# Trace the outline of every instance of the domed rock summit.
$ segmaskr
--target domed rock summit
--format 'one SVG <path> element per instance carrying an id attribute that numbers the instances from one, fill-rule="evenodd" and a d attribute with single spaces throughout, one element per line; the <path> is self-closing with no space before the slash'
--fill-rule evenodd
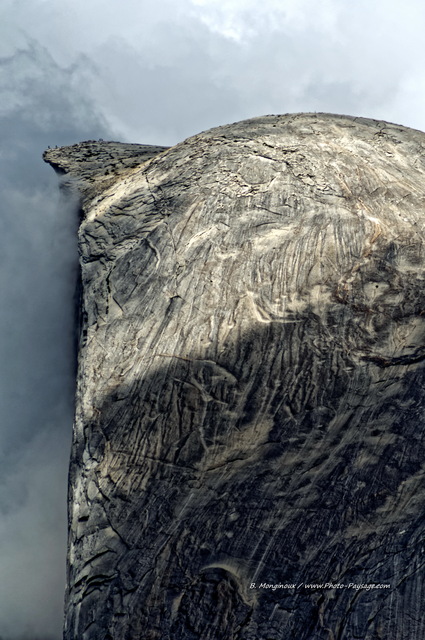
<path id="1" fill-rule="evenodd" d="M 425 207 L 425 133 L 385 122 L 326 114 L 291 114 L 256 118 L 206 131 L 170 148 L 91 141 L 45 152 L 44 159 L 81 192 L 80 256 L 81 272 L 80 330 L 75 423 L 70 471 L 68 574 L 64 640 L 387 640 L 425 637 L 423 576 L 425 508 L 424 371 L 425 352 L 424 239 Z"/>

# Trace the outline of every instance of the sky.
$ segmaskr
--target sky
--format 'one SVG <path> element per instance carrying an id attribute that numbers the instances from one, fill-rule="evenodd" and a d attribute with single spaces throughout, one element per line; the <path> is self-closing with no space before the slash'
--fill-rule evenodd
<path id="1" fill-rule="evenodd" d="M 65 577 L 67 469 L 73 417 L 75 286 L 78 268 L 76 203 L 60 196 L 57 176 L 40 158 L 44 148 L 97 138 L 169 146 L 208 128 L 264 114 L 320 111 L 377 118 L 425 130 L 425 37 L 425 4 L 420 0 L 250 0 L 60 0 L 2 0 L 0 11 L 0 557 L 0 640 L 60 640 Z"/>

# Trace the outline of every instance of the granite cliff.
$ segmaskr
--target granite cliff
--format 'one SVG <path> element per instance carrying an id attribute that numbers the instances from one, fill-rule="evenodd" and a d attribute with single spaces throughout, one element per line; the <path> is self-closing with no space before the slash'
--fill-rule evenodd
<path id="1" fill-rule="evenodd" d="M 383 122 L 321 113 L 262 117 L 204 132 L 170 148 L 93 141 L 45 152 L 45 160 L 80 189 L 82 214 L 79 236 L 82 293 L 75 427 L 70 471 L 68 580 L 64 640 L 413 640 L 425 637 L 423 598 L 425 478 L 424 409 L 424 315 L 425 133 Z"/>

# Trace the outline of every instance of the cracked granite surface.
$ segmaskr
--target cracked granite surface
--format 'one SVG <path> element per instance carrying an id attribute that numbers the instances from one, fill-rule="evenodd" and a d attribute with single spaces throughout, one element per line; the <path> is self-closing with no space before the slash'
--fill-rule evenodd
<path id="1" fill-rule="evenodd" d="M 70 473 L 70 525 L 65 640 L 354 640 L 412 640 L 425 636 L 423 614 L 424 514 L 424 271 L 425 133 L 383 122 L 321 113 L 262 117 L 206 131 L 170 148 L 93 141 L 45 152 L 45 159 L 81 189 L 83 216 L 79 233 L 82 291 L 77 407 Z M 337 586 L 344 584 L 391 585 L 368 590 Z"/>

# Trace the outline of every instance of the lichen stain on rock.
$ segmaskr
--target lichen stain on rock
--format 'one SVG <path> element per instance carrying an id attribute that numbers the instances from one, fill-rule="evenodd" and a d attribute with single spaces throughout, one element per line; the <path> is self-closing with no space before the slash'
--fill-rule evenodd
<path id="1" fill-rule="evenodd" d="M 206 131 L 172 148 L 92 142 L 46 152 L 45 159 L 80 184 L 83 215 L 79 233 L 83 296 L 75 428 L 70 473 L 70 524 L 65 639 L 260 640 L 347 640 L 357 636 L 365 640 L 410 639 L 424 635 L 420 568 L 423 561 L 424 461 L 424 235 L 425 167 L 423 161 L 425 133 L 383 122 L 321 113 L 262 117 Z M 323 588 L 324 583 L 387 584 L 391 587 L 363 590 Z M 297 589 L 249 589 L 252 584 L 301 584 Z"/>

